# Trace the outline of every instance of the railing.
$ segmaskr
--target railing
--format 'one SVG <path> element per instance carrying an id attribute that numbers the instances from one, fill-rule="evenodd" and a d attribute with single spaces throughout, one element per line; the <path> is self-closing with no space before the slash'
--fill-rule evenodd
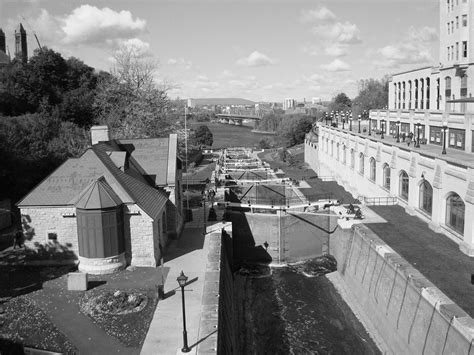
<path id="1" fill-rule="evenodd" d="M 259 205 L 280 206 L 309 205 L 313 203 L 324 201 L 328 201 L 329 204 L 333 199 L 333 193 L 314 194 L 303 196 L 284 196 L 278 197 L 274 195 L 282 195 L 282 193 L 278 191 L 274 192 L 273 196 L 266 196 L 258 194 L 261 196 L 251 195 L 246 195 L 246 193 L 240 196 L 240 187 L 236 186 L 227 186 L 230 190 L 229 193 L 226 192 L 224 201 L 229 202 L 233 202 L 251 205 Z M 238 190 L 234 192 L 234 188 Z"/>
<path id="2" fill-rule="evenodd" d="M 319 179 L 323 181 L 334 181 L 337 179 L 333 176 L 318 176 Z"/>
<path id="3" fill-rule="evenodd" d="M 398 203 L 398 198 L 396 197 L 390 196 L 386 196 L 384 197 L 364 197 L 363 199 L 363 203 L 368 206 L 381 205 L 385 206 L 390 205 L 397 205 Z"/>

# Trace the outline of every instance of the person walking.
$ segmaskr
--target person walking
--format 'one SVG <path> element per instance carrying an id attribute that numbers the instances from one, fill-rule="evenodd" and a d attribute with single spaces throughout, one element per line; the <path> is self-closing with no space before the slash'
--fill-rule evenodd
<path id="1" fill-rule="evenodd" d="M 18 230 L 15 234 L 14 236 L 13 245 L 13 249 L 20 248 L 24 247 L 23 239 L 23 235 L 22 231 Z"/>

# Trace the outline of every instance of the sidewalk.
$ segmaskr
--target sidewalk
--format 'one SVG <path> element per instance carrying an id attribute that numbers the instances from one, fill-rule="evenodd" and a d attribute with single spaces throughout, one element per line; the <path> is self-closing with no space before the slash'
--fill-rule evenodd
<path id="1" fill-rule="evenodd" d="M 193 209 L 193 221 L 187 223 L 179 239 L 173 242 L 166 251 L 165 267 L 169 269 L 164 285 L 165 299 L 159 301 L 140 354 L 173 354 L 180 353 L 183 343 L 182 297 L 177 278 L 182 270 L 188 278 L 188 282 L 196 278 L 198 279 L 185 287 L 185 302 L 188 345 L 192 350 L 188 354 L 196 354 L 196 345 L 201 341 L 198 337 L 201 315 L 201 308 L 203 296 L 204 282 L 208 257 L 209 242 L 203 234 L 203 210 L 199 209 Z M 207 227 L 217 222 L 207 222 Z M 206 206 L 206 216 L 209 210 Z"/>

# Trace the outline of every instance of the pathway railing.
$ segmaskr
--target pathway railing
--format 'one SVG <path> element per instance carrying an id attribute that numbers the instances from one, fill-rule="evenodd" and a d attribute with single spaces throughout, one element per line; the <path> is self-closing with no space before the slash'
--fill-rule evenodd
<path id="1" fill-rule="evenodd" d="M 389 205 L 397 205 L 398 203 L 398 199 L 397 197 L 389 196 L 385 196 L 383 197 L 364 197 L 363 200 L 364 204 L 369 206 L 380 205 L 386 206 Z"/>

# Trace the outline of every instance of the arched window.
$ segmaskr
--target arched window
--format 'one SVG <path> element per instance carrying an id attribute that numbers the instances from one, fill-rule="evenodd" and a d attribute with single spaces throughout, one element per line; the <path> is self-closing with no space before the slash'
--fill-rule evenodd
<path id="1" fill-rule="evenodd" d="M 390 180 L 391 170 L 388 164 L 385 163 L 383 166 L 383 187 L 389 190 L 390 188 Z"/>
<path id="2" fill-rule="evenodd" d="M 446 225 L 454 230 L 462 235 L 464 232 L 464 225 L 465 205 L 461 197 L 457 193 L 453 193 L 446 199 Z"/>
<path id="3" fill-rule="evenodd" d="M 334 156 L 334 143 L 331 139 L 330 154 L 332 156 Z"/>
<path id="4" fill-rule="evenodd" d="M 430 78 L 426 78 L 425 80 L 426 84 L 426 106 L 425 104 L 426 109 L 430 109 Z"/>
<path id="5" fill-rule="evenodd" d="M 346 163 L 346 147 L 344 144 L 342 147 L 342 161 L 345 166 Z"/>
<path id="6" fill-rule="evenodd" d="M 419 203 L 419 208 L 425 212 L 431 215 L 432 211 L 432 207 L 433 191 L 432 187 L 428 181 L 426 180 L 422 180 L 424 181 L 420 184 Z"/>
<path id="7" fill-rule="evenodd" d="M 420 87 L 420 109 L 423 109 L 424 107 L 424 80 L 422 77 L 419 81 Z"/>
<path id="8" fill-rule="evenodd" d="M 402 199 L 407 200 L 408 200 L 409 192 L 409 178 L 408 174 L 404 171 L 401 171 L 399 177 L 399 195 Z"/>
<path id="9" fill-rule="evenodd" d="M 359 155 L 359 173 L 363 175 L 364 173 L 364 154 L 361 152 Z"/>
<path id="10" fill-rule="evenodd" d="M 449 99 L 451 96 L 451 77 L 447 76 L 445 79 L 445 95 L 446 99 Z"/>
<path id="11" fill-rule="evenodd" d="M 351 149 L 350 153 L 351 155 L 351 169 L 354 169 L 355 167 L 355 154 L 354 149 Z"/>
<path id="12" fill-rule="evenodd" d="M 419 96 L 418 89 L 418 81 L 416 78 L 414 81 L 414 95 L 415 107 L 413 108 L 417 109 L 418 107 L 418 100 Z"/>
<path id="13" fill-rule="evenodd" d="M 336 145 L 336 160 L 339 161 L 340 157 L 339 144 L 338 142 Z"/>
<path id="14" fill-rule="evenodd" d="M 375 181 L 376 179 L 376 162 L 374 158 L 372 156 L 369 161 L 370 167 L 370 177 L 369 175 L 370 180 Z"/>

